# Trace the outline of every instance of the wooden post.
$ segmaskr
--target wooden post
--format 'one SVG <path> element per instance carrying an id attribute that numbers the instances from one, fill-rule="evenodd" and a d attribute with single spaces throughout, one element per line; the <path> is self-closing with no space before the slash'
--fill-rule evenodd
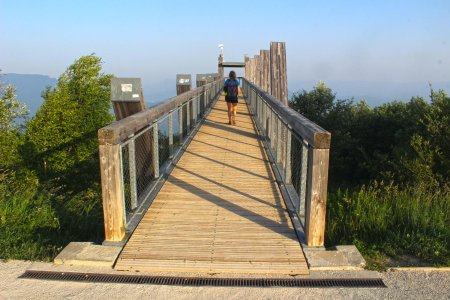
<path id="1" fill-rule="evenodd" d="M 253 70 L 253 58 L 251 58 L 250 60 L 249 58 L 248 66 L 249 70 L 248 79 L 250 82 L 253 82 L 253 74 L 252 76 L 253 72 L 252 74 Z"/>
<path id="2" fill-rule="evenodd" d="M 286 55 L 286 48 L 284 42 L 272 42 L 270 48 L 270 74 L 271 78 L 270 83 L 272 96 L 273 96 L 287 106 L 288 106 L 288 91 L 287 78 Z M 286 130 L 283 130 L 278 138 L 281 140 L 282 148 L 282 159 L 285 160 L 284 154 L 285 155 L 284 150 L 286 138 Z"/>
<path id="3" fill-rule="evenodd" d="M 99 147 L 100 169 L 101 176 L 102 198 L 104 218 L 105 240 L 111 242 L 123 241 L 126 232 L 125 209 L 125 205 L 123 197 L 123 189 L 121 169 L 122 163 L 120 160 L 120 153 L 121 149 L 120 145 L 100 144 Z M 98 140 L 102 140 L 100 136 Z"/>
<path id="4" fill-rule="evenodd" d="M 206 84 L 207 82 L 207 78 L 206 74 L 196 74 L 196 86 L 197 88 Z"/>
<path id="5" fill-rule="evenodd" d="M 244 71 L 244 78 L 250 79 L 248 78 L 249 74 L 249 59 L 248 55 L 245 54 L 244 57 L 245 66 Z"/>
<path id="6" fill-rule="evenodd" d="M 218 68 L 218 76 L 219 78 L 223 78 L 224 76 L 224 69 L 222 65 L 223 61 L 223 56 L 224 55 L 220 54 L 218 59 L 219 63 Z"/>
<path id="7" fill-rule="evenodd" d="M 261 71 L 260 64 L 261 64 L 260 55 L 255 55 L 255 84 L 260 87 L 261 85 L 261 74 L 260 69 Z"/>
<path id="8" fill-rule="evenodd" d="M 287 78 L 286 55 L 286 48 L 284 42 L 272 42 L 270 48 L 270 65 L 271 87 L 271 95 L 280 100 L 286 105 L 288 105 L 288 91 Z"/>
<path id="9" fill-rule="evenodd" d="M 252 71 L 253 73 L 253 65 L 252 67 L 253 62 L 253 58 L 250 58 L 248 62 L 248 78 L 247 78 L 249 82 L 253 82 Z"/>
<path id="10" fill-rule="evenodd" d="M 176 83 L 177 95 L 179 95 L 183 93 L 191 90 L 192 86 L 191 75 L 189 74 L 177 74 L 176 77 Z"/>
<path id="11" fill-rule="evenodd" d="M 327 192 L 329 161 L 329 149 L 319 149 L 309 148 L 308 157 L 308 173 L 306 199 L 306 209 L 305 222 L 306 238 L 308 246 L 312 246 L 319 247 L 324 245 L 326 208 Z"/>
<path id="12" fill-rule="evenodd" d="M 256 57 L 254 56 L 252 60 L 252 81 L 255 85 L 256 83 Z"/>
<path id="13" fill-rule="evenodd" d="M 265 91 L 269 93 L 271 93 L 270 84 L 270 50 L 261 50 L 260 54 L 262 59 L 261 68 L 262 72 L 261 88 Z"/>
<path id="14" fill-rule="evenodd" d="M 112 105 L 115 115 L 117 121 L 142 111 L 146 109 L 144 97 L 143 92 L 141 85 L 141 80 L 138 78 L 111 78 L 111 97 Z"/>

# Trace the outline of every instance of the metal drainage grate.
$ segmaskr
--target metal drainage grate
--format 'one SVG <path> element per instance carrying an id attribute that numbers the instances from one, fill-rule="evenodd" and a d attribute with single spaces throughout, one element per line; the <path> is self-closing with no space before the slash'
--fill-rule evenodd
<path id="1" fill-rule="evenodd" d="M 339 287 L 355 288 L 362 287 L 386 287 L 382 280 L 378 278 L 355 279 L 351 278 L 328 279 L 310 278 L 288 279 L 250 278 L 246 279 L 230 278 L 203 278 L 181 277 L 155 276 L 133 275 L 88 273 L 66 272 L 38 271 L 28 270 L 18 278 L 64 281 L 86 282 L 101 283 L 119 283 L 142 284 L 167 285 L 196 286 L 249 287 L 309 287 L 316 288 Z"/>

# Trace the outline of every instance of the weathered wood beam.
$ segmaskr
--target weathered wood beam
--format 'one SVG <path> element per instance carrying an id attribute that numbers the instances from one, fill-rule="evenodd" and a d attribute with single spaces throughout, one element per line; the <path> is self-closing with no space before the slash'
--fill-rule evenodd
<path id="1" fill-rule="evenodd" d="M 288 90 L 287 77 L 286 54 L 286 48 L 284 42 L 271 42 L 270 49 L 270 62 L 271 84 L 271 93 L 275 98 L 280 100 L 286 105 L 288 105 Z"/>
<path id="2" fill-rule="evenodd" d="M 124 215 L 123 190 L 120 155 L 121 148 L 120 145 L 100 145 L 99 148 L 100 168 L 101 176 L 102 198 L 104 216 L 105 238 L 106 241 L 121 241 L 125 236 L 126 228 Z"/>
<path id="3" fill-rule="evenodd" d="M 324 245 L 325 233 L 326 210 L 327 194 L 329 159 L 329 149 L 317 149 L 309 148 L 308 153 L 308 167 L 306 199 L 305 230 L 306 238 L 308 246 L 320 247 Z"/>
<path id="4" fill-rule="evenodd" d="M 275 112 L 279 114 L 283 120 L 289 124 L 293 129 L 297 133 L 315 149 L 330 149 L 331 134 L 327 131 L 318 125 L 295 111 L 277 99 L 254 84 L 247 82 L 247 84 L 253 88 L 257 94 L 258 94 L 273 108 Z"/>

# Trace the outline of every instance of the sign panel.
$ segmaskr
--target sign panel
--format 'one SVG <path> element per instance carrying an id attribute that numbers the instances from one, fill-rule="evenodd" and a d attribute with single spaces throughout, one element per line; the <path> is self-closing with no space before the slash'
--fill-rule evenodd
<path id="1" fill-rule="evenodd" d="M 191 80 L 191 75 L 189 74 L 177 74 L 176 81 L 178 86 L 179 85 L 185 85 L 190 86 L 192 85 Z"/>
<path id="2" fill-rule="evenodd" d="M 111 101 L 130 102 L 139 102 L 141 99 L 141 92 L 142 86 L 140 78 L 111 78 Z"/>

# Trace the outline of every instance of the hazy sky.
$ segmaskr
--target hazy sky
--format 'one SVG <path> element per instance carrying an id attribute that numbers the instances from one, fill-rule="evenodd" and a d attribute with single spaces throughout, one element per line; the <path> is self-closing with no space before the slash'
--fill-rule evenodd
<path id="1" fill-rule="evenodd" d="M 428 81 L 450 81 L 450 0 L 420 0 L 398 1 L 394 0 L 322 1 L 219 1 L 149 1 L 93 1 L 0 0 L 0 67 L 4 73 L 36 73 L 58 77 L 76 58 L 94 52 L 104 60 L 104 71 L 120 77 L 140 77 L 146 81 L 153 80 L 174 79 L 176 73 L 195 73 L 217 72 L 218 43 L 224 43 L 225 60 L 242 62 L 244 54 L 257 55 L 260 49 L 268 49 L 270 41 L 286 41 L 288 76 L 288 81 L 311 80 Z"/>

